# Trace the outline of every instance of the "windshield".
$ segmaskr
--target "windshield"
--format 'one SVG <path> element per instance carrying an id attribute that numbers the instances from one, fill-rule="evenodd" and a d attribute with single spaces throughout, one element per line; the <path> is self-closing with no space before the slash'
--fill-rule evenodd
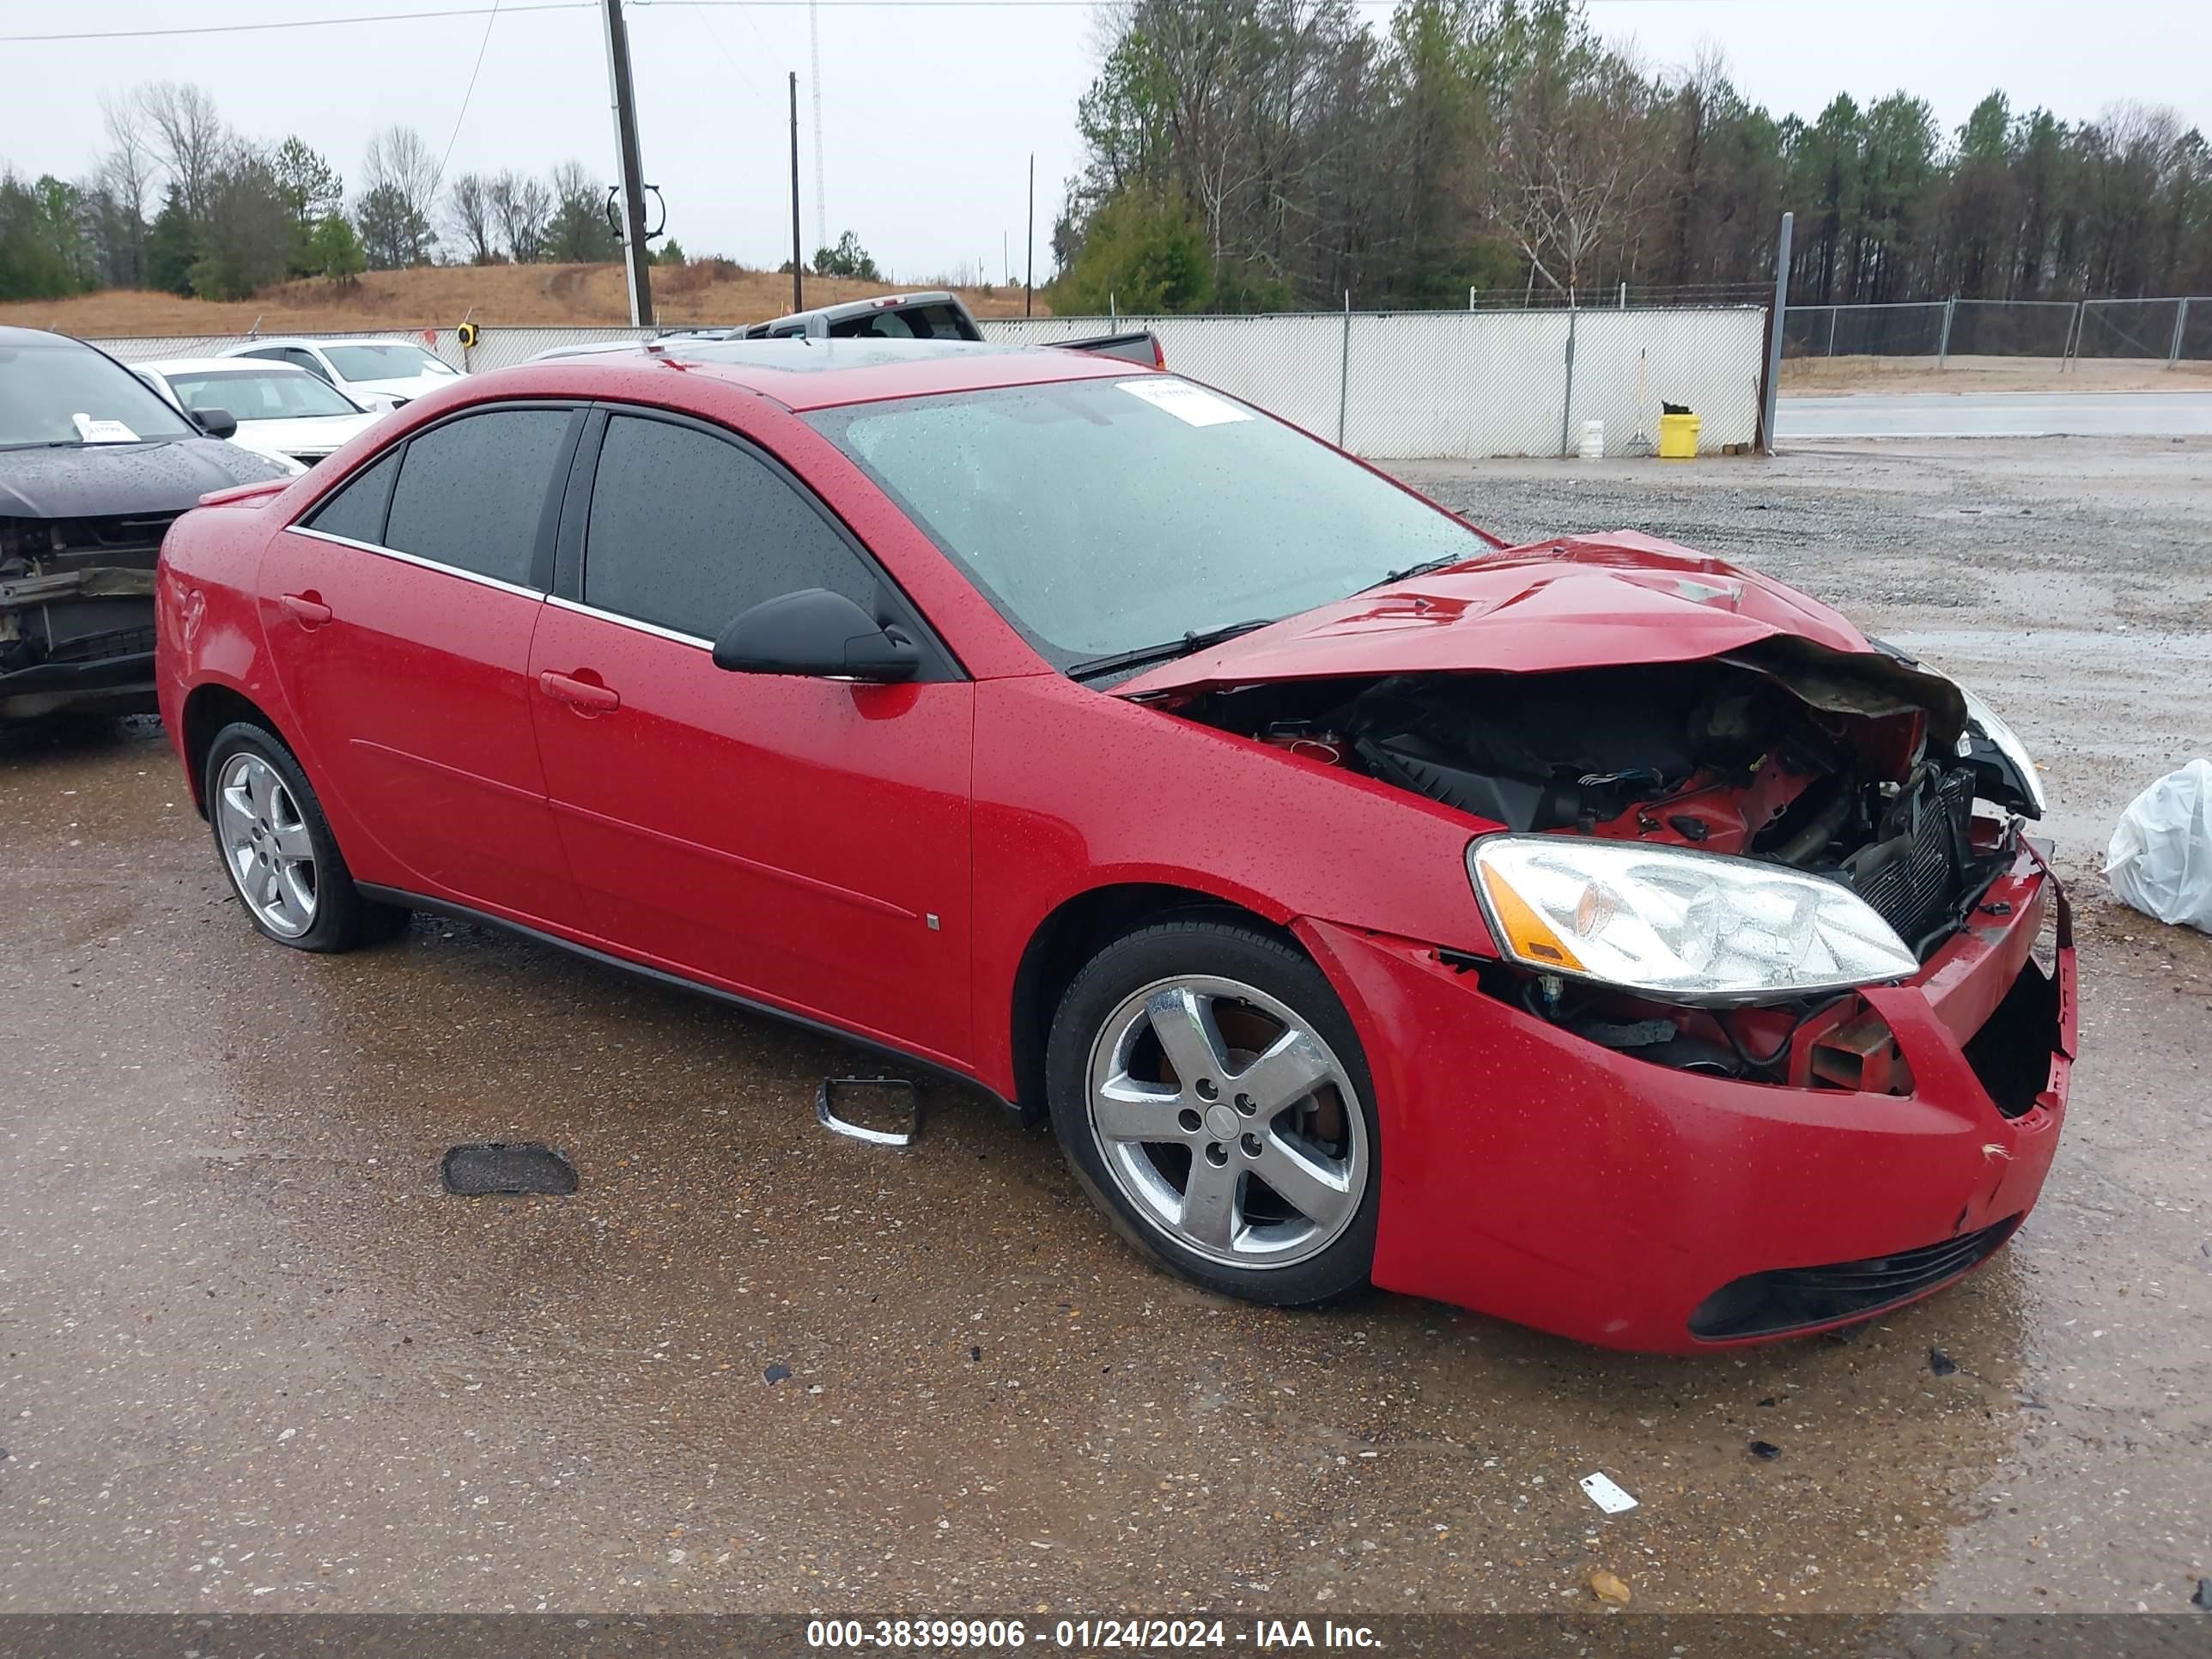
<path id="1" fill-rule="evenodd" d="M 1479 556 L 1487 546 L 1464 524 L 1277 420 L 1174 377 L 1151 375 L 1138 380 L 1065 382 L 826 410 L 809 418 L 884 488 L 1041 653 L 1060 667 L 1254 619 L 1274 619 L 1342 598 L 1410 565 Z"/>
<path id="2" fill-rule="evenodd" d="M 96 350 L 58 336 L 50 340 L 0 342 L 0 446 L 118 442 L 197 437 L 202 434 L 127 369 Z"/>
<path id="3" fill-rule="evenodd" d="M 414 378 L 423 374 L 453 375 L 457 372 L 422 348 L 400 343 L 376 343 L 366 344 L 323 344 L 323 352 L 342 378 L 353 381 Z"/>
<path id="4" fill-rule="evenodd" d="M 325 416 L 356 416 L 364 412 L 347 398 L 316 377 L 299 369 L 180 371 L 166 374 L 168 384 L 188 409 L 220 408 L 241 422 Z"/>

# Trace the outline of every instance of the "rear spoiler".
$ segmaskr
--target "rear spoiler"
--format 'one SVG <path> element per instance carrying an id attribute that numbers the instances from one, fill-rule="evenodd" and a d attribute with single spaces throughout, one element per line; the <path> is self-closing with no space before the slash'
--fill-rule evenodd
<path id="1" fill-rule="evenodd" d="M 1087 351 L 1122 359 L 1157 369 L 1164 369 L 1164 353 L 1157 336 L 1148 330 L 1052 343 L 1060 349 Z"/>
<path id="2" fill-rule="evenodd" d="M 289 488 L 293 480 L 289 476 L 232 487 L 204 494 L 198 497 L 198 505 L 203 507 L 238 505 L 273 496 Z"/>

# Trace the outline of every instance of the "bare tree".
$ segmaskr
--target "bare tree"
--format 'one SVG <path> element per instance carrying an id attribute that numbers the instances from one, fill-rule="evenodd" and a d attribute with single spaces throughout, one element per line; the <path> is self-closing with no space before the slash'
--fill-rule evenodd
<path id="1" fill-rule="evenodd" d="M 471 172 L 457 178 L 447 191 L 447 212 L 448 227 L 467 250 L 471 264 L 483 265 L 498 262 L 498 225 L 489 183 L 481 175 Z"/>
<path id="2" fill-rule="evenodd" d="M 376 203 L 380 226 L 386 232 L 386 251 L 392 264 L 416 264 L 429 263 L 430 248 L 438 240 L 430 218 L 436 208 L 441 170 L 439 161 L 413 128 L 392 125 L 373 135 L 364 153 L 362 176 L 364 204 Z M 364 226 L 364 240 L 372 246 L 373 264 L 377 240 Z"/>
<path id="3" fill-rule="evenodd" d="M 1494 150 L 1483 203 L 1489 217 L 1510 237 L 1534 271 L 1557 291 L 1572 296 L 1586 285 L 1597 258 L 1621 245 L 1657 161 L 1646 131 L 1649 88 L 1632 65 L 1609 57 L 1587 76 L 1569 82 L 1536 76 L 1513 100 Z"/>
<path id="4" fill-rule="evenodd" d="M 211 179 L 221 161 L 225 143 L 222 124 L 212 97 L 197 84 L 161 82 L 142 86 L 136 97 L 140 109 L 154 131 L 153 145 L 171 182 L 176 185 L 187 214 L 197 220 L 205 213 Z"/>
<path id="5" fill-rule="evenodd" d="M 493 178 L 486 185 L 487 206 L 510 258 L 518 264 L 536 262 L 544 256 L 546 228 L 555 206 L 550 191 L 543 181 L 507 170 Z"/>
<path id="6" fill-rule="evenodd" d="M 102 94 L 100 104 L 108 146 L 94 169 L 87 194 L 92 204 L 106 280 L 118 286 L 137 287 L 143 283 L 148 201 L 154 185 L 157 162 L 147 137 L 143 112 L 134 99 Z"/>

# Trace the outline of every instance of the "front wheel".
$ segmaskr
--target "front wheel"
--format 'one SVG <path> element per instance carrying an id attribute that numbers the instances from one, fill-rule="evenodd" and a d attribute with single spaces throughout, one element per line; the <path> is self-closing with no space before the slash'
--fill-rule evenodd
<path id="1" fill-rule="evenodd" d="M 1206 1287 L 1267 1304 L 1291 1305 L 1325 1300 L 1364 1285 L 1372 1264 L 1379 1199 L 1379 1141 L 1367 1064 L 1344 1007 L 1315 963 L 1279 940 L 1231 922 L 1193 919 L 1154 924 L 1109 945 L 1078 976 L 1063 999 L 1048 1047 L 1048 1098 L 1056 1135 L 1079 1180 L 1126 1237 L 1170 1270 Z"/>

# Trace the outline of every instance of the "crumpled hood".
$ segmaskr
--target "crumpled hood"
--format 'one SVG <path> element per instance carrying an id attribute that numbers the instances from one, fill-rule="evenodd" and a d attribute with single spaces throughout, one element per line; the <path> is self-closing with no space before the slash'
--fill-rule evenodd
<path id="1" fill-rule="evenodd" d="M 1774 580 L 1667 541 L 1626 530 L 1599 537 L 1550 540 L 1484 555 L 1445 572 L 1418 577 L 1309 611 L 1137 676 L 1115 689 L 1118 695 L 1136 697 L 1268 681 L 1450 671 L 1539 672 L 1639 663 L 1702 660 L 1723 655 L 1779 635 L 1793 636 L 1838 653 L 1874 653 L 1875 649 L 1841 614 Z"/>
<path id="2" fill-rule="evenodd" d="M 93 445 L 0 451 L 0 516 L 48 520 L 179 513 L 195 506 L 203 494 L 285 475 L 284 468 L 235 444 L 210 438 L 189 438 L 143 444 Z"/>

